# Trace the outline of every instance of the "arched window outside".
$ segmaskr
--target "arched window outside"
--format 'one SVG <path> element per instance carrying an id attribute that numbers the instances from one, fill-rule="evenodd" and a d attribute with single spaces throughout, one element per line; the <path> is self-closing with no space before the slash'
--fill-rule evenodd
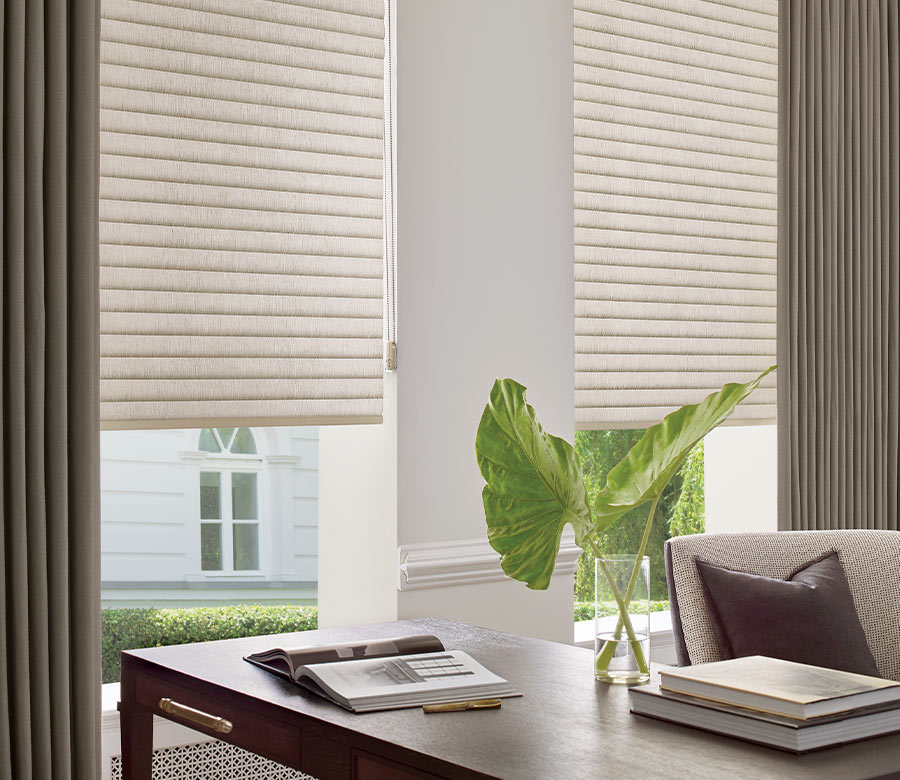
<path id="1" fill-rule="evenodd" d="M 253 433 L 249 428 L 204 428 L 199 437 L 198 449 L 210 453 L 210 463 L 215 469 L 201 469 L 200 476 L 201 564 L 202 571 L 230 573 L 256 572 L 261 569 L 259 501 L 260 461 Z"/>

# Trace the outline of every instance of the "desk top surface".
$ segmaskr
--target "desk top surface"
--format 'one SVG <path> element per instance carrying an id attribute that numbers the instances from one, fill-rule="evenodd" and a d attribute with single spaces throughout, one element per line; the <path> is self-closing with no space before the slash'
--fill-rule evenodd
<path id="1" fill-rule="evenodd" d="M 885 777 L 900 770 L 900 734 L 882 737 L 799 756 L 630 714 L 628 690 L 593 682 L 591 650 L 508 634 L 438 619 L 417 619 L 364 626 L 127 651 L 126 655 L 240 694 L 273 703 L 279 708 L 492 777 L 514 780 L 637 778 L 813 778 L 817 780 Z M 292 647 L 422 633 L 436 634 L 448 649 L 464 650 L 524 692 L 524 697 L 504 700 L 501 709 L 425 716 L 420 708 L 354 715 L 242 660 L 244 655 L 277 647 Z"/>

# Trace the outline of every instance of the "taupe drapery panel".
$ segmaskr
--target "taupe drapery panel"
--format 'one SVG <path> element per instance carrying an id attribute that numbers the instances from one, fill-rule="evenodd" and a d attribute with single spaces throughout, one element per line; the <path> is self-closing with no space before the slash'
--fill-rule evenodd
<path id="1" fill-rule="evenodd" d="M 0 667 L 5 675 L 0 686 L 0 777 L 21 780 L 96 780 L 100 775 L 100 645 L 97 168 L 97 66 L 99 10 L 97 0 L 6 0 L 3 7 L 2 186 L 2 315 L 0 333 L 2 346 L 0 486 L 3 526 L 0 545 Z"/>
<path id="2" fill-rule="evenodd" d="M 696 402 L 728 381 L 746 381 L 774 363 L 776 304 L 777 0 L 755 0 L 751 3 L 656 0 L 576 0 L 574 21 L 575 177 L 575 422 L 578 429 L 647 427 L 683 404 Z M 775 377 L 771 374 L 754 394 L 734 411 L 730 423 L 768 422 L 775 419 Z"/>
<path id="3" fill-rule="evenodd" d="M 778 346 L 779 522 L 782 529 L 868 528 L 898 530 L 898 442 L 900 386 L 900 274 L 898 184 L 900 173 L 898 101 L 898 0 L 781 0 L 779 39 L 779 211 Z"/>
<path id="4" fill-rule="evenodd" d="M 383 332 L 384 0 L 152 0 L 104 0 L 102 7 L 100 92 L 101 160 L 101 418 L 104 428 L 133 428 L 381 422 Z"/>

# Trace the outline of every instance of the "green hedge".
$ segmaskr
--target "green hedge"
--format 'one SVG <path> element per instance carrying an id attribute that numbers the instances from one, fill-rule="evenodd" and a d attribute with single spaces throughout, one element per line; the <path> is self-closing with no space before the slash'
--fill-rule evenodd
<path id="1" fill-rule="evenodd" d="M 575 622 L 590 620 L 594 619 L 594 602 L 576 601 L 574 607 L 574 618 Z M 600 602 L 599 615 L 602 617 L 615 615 L 617 611 L 616 602 Z M 661 612 L 669 609 L 669 602 L 667 601 L 650 601 L 650 612 Z"/>
<path id="2" fill-rule="evenodd" d="M 102 679 L 103 683 L 119 681 L 120 676 L 120 654 L 122 650 L 308 630 L 317 629 L 318 607 L 304 606 L 278 606 L 241 605 L 207 608 L 148 609 L 102 609 Z"/>

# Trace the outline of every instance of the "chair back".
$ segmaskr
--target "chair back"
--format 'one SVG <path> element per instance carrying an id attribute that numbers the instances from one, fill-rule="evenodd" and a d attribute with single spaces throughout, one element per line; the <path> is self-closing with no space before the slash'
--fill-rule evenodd
<path id="1" fill-rule="evenodd" d="M 872 530 L 828 530 L 719 534 L 702 534 L 668 539 L 665 550 L 666 569 L 673 629 L 679 666 L 719 660 L 723 658 L 712 627 L 695 562 L 696 558 L 722 567 L 769 577 L 786 578 L 804 564 L 832 550 L 836 551 L 845 573 L 866 638 L 880 672 L 886 678 L 900 681 L 900 532 Z"/>

